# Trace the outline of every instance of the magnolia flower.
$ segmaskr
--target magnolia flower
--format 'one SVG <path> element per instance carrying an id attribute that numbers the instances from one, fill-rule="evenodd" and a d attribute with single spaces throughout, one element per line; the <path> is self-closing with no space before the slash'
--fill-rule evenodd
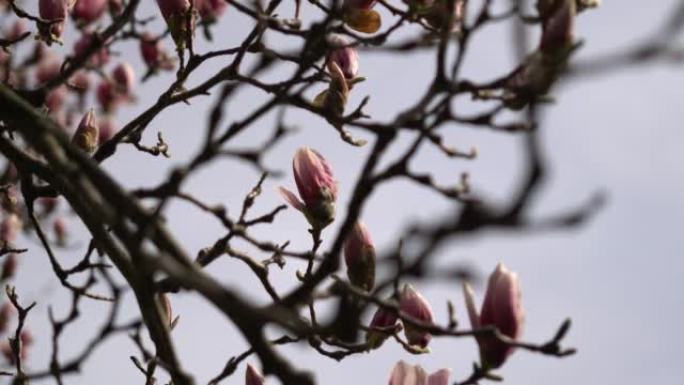
<path id="1" fill-rule="evenodd" d="M 472 289 L 466 282 L 463 286 L 466 304 L 471 325 L 473 329 L 490 326 L 496 327 L 501 333 L 510 338 L 516 340 L 521 337 L 524 321 L 524 312 L 521 301 L 521 293 L 517 274 L 510 271 L 500 262 L 489 278 L 487 289 L 480 314 L 478 316 Z M 504 343 L 493 337 L 481 337 L 477 339 L 480 350 L 480 354 L 483 367 L 488 368 L 499 368 L 514 350 L 514 347 Z"/>
<path id="2" fill-rule="evenodd" d="M 365 290 L 369 291 L 373 289 L 375 280 L 375 261 L 376 255 L 374 245 L 367 227 L 362 222 L 357 222 L 353 227 L 344 244 L 344 254 L 347 267 L 347 274 L 350 281 L 353 285 Z"/>
<path id="3" fill-rule="evenodd" d="M 433 323 L 433 315 L 431 307 L 427 300 L 410 284 L 406 284 L 403 289 L 400 298 L 400 308 L 401 312 L 419 321 L 426 323 Z M 410 345 L 418 346 L 425 349 L 431 339 L 431 334 L 409 324 L 404 322 L 405 335 Z"/>
<path id="4" fill-rule="evenodd" d="M 93 22 L 101 17 L 108 8 L 108 0 L 76 0 L 72 13 L 72 16 L 77 23 L 85 25 Z"/>
<path id="5" fill-rule="evenodd" d="M 224 0 L 195 0 L 194 6 L 197 10 L 201 18 L 205 21 L 209 22 L 213 22 L 217 20 L 224 12 L 227 6 L 227 2 Z"/>
<path id="6" fill-rule="evenodd" d="M 389 385 L 448 385 L 451 371 L 450 369 L 441 369 L 429 375 L 427 373 L 421 366 L 417 365 L 413 366 L 408 364 L 402 360 L 397 363 L 393 369 L 391 375 L 389 382 Z"/>
<path id="7" fill-rule="evenodd" d="M 264 383 L 264 378 L 261 374 L 255 367 L 250 364 L 247 364 L 246 372 L 245 377 L 245 384 L 248 385 L 263 385 Z"/>
<path id="8" fill-rule="evenodd" d="M 65 20 L 67 16 L 68 10 L 73 4 L 73 0 L 39 0 L 39 14 L 42 19 L 51 23 L 46 25 L 40 24 L 41 28 L 41 34 L 47 43 L 50 44 L 54 41 L 59 39 L 63 33 Z"/>
<path id="9" fill-rule="evenodd" d="M 135 73 L 133 69 L 129 63 L 123 62 L 118 65 L 112 72 L 112 78 L 117 88 L 122 94 L 127 95 L 131 94 L 135 85 Z"/>
<path id="10" fill-rule="evenodd" d="M 120 94 L 116 91 L 114 86 L 111 81 L 105 80 L 99 84 L 96 90 L 96 97 L 99 103 L 103 110 L 108 112 L 114 110 L 121 102 L 123 100 Z"/>
<path id="11" fill-rule="evenodd" d="M 296 151 L 293 161 L 293 171 L 296 184 L 301 200 L 291 191 L 283 187 L 279 187 L 279 192 L 288 203 L 296 209 L 302 212 L 315 230 L 321 230 L 334 220 L 335 212 L 335 205 L 338 189 L 337 182 L 333 176 L 332 170 L 327 161 L 317 152 L 307 147 L 303 147 Z"/>
<path id="12" fill-rule="evenodd" d="M 358 72 L 358 55 L 355 49 L 349 46 L 349 41 L 341 35 L 331 35 L 328 39 L 328 44 L 333 48 L 328 54 L 327 60 L 330 62 L 334 62 L 340 69 L 346 79 L 354 79 Z"/>
<path id="13" fill-rule="evenodd" d="M 366 343 L 371 349 L 375 349 L 381 346 L 389 335 L 380 331 L 372 330 L 373 329 L 382 329 L 391 332 L 396 331 L 399 326 L 397 322 L 398 318 L 397 314 L 390 310 L 380 307 L 374 315 L 370 324 L 370 329 L 366 334 Z"/>
<path id="14" fill-rule="evenodd" d="M 72 143 L 86 152 L 91 153 L 95 150 L 98 144 L 98 138 L 99 136 L 94 109 L 91 108 L 82 119 L 72 139 Z"/>
<path id="15" fill-rule="evenodd" d="M 155 38 L 149 33 L 145 31 L 140 40 L 140 50 L 144 61 L 150 70 L 155 70 L 159 69 L 170 70 L 174 68 L 173 60 L 166 50 L 163 47 L 160 39 Z"/>
<path id="16" fill-rule="evenodd" d="M 187 17 L 193 18 L 193 16 L 187 14 L 190 8 L 190 4 L 189 0 L 157 0 L 157 3 L 164 18 L 171 34 L 176 44 L 179 49 L 184 49 L 187 37 L 187 26 L 188 22 Z M 194 19 L 190 19 L 191 33 L 194 26 Z"/>

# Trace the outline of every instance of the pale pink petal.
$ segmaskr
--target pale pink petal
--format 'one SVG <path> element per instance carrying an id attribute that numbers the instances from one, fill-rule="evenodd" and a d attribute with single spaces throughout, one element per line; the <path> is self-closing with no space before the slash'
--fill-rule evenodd
<path id="1" fill-rule="evenodd" d="M 476 329 L 480 327 L 480 321 L 478 311 L 476 307 L 473 290 L 471 286 L 467 282 L 463 282 L 463 291 L 467 310 L 471 326 L 471 328 Z"/>
<path id="2" fill-rule="evenodd" d="M 427 385 L 449 385 L 449 379 L 451 371 L 450 369 L 442 369 L 430 375 L 427 382 Z"/>
<path id="3" fill-rule="evenodd" d="M 281 186 L 278 190 L 280 194 L 285 200 L 289 204 L 294 208 L 298 210 L 303 212 L 305 208 L 304 204 L 294 193 L 287 189 Z"/>

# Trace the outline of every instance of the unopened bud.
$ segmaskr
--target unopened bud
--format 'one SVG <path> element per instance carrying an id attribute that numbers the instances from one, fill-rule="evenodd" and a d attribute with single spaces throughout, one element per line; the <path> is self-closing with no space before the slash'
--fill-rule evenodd
<path id="1" fill-rule="evenodd" d="M 144 33 L 140 40 L 140 50 L 144 61 L 150 70 L 172 70 L 174 67 L 173 59 L 163 47 L 160 39 L 154 38 L 150 33 Z"/>
<path id="2" fill-rule="evenodd" d="M 73 10 L 71 15 L 78 24 L 85 25 L 92 23 L 101 17 L 107 9 L 108 5 L 108 0 L 76 0 Z"/>
<path id="3" fill-rule="evenodd" d="M 346 240 L 344 246 L 344 254 L 347 267 L 347 274 L 350 281 L 353 285 L 366 291 L 370 291 L 374 288 L 375 277 L 376 253 L 370 233 L 365 225 L 361 222 L 357 222 L 353 227 Z"/>
<path id="4" fill-rule="evenodd" d="M 406 284 L 402 291 L 400 299 L 400 308 L 401 312 L 416 320 L 426 323 L 433 323 L 433 315 L 431 307 L 427 300 L 411 285 Z M 431 339 L 431 334 L 420 329 L 420 328 L 405 322 L 404 325 L 405 335 L 410 345 L 418 346 L 425 349 Z"/>
<path id="5" fill-rule="evenodd" d="M 398 318 L 396 313 L 390 310 L 380 307 L 374 315 L 370 324 L 370 329 L 366 334 L 366 340 L 367 344 L 371 349 L 375 349 L 381 346 L 391 333 L 395 332 L 399 325 L 397 322 Z M 375 330 L 371 329 L 381 329 L 383 331 Z"/>
<path id="6" fill-rule="evenodd" d="M 473 291 L 468 284 L 464 284 L 464 292 L 468 313 L 472 327 L 476 329 L 489 326 L 494 326 L 504 335 L 514 340 L 520 339 L 524 322 L 524 310 L 522 306 L 520 288 L 517 274 L 510 271 L 500 262 L 489 278 L 487 289 L 480 314 L 476 310 Z M 498 368 L 504 363 L 509 355 L 514 351 L 514 347 L 491 336 L 482 336 L 477 339 L 480 350 L 482 366 L 488 368 Z"/>
<path id="7" fill-rule="evenodd" d="M 317 152 L 307 147 L 302 147 L 296 153 L 293 160 L 293 171 L 295 180 L 301 200 L 293 193 L 283 187 L 279 189 L 282 196 L 292 206 L 303 213 L 314 229 L 322 229 L 332 222 L 335 216 L 335 204 L 337 197 L 337 182 L 334 178 L 331 168 L 325 158 Z"/>
<path id="8" fill-rule="evenodd" d="M 171 34 L 177 46 L 180 50 L 184 49 L 186 45 L 186 41 L 194 31 L 194 16 L 188 13 L 190 6 L 189 0 L 157 0 L 157 3 L 164 18 Z M 188 31 L 188 18 L 189 16 L 190 31 Z"/>
<path id="9" fill-rule="evenodd" d="M 97 148 L 99 135 L 94 110 L 91 108 L 82 119 L 72 139 L 72 143 L 86 152 L 91 153 Z"/>
<path id="10" fill-rule="evenodd" d="M 228 3 L 224 0 L 195 0 L 194 6 L 198 11 L 201 18 L 206 22 L 214 22 L 224 13 Z"/>
<path id="11" fill-rule="evenodd" d="M 337 64 L 346 79 L 351 79 L 355 78 L 358 72 L 358 55 L 355 49 L 349 45 L 351 44 L 347 39 L 340 35 L 331 35 L 328 39 L 328 43 L 332 48 L 328 55 L 328 61 Z"/>
<path id="12" fill-rule="evenodd" d="M 65 22 L 69 8 L 73 5 L 73 1 L 69 0 L 39 0 L 39 14 L 42 19 L 51 23 L 47 25 L 38 24 L 41 26 L 41 35 L 46 42 L 50 44 L 54 41 L 59 41 L 64 29 Z"/>
<path id="13" fill-rule="evenodd" d="M 135 73 L 133 69 L 129 63 L 123 62 L 118 65 L 114 70 L 112 74 L 112 78 L 114 81 L 117 88 L 122 94 L 127 95 L 131 94 L 135 85 Z"/>

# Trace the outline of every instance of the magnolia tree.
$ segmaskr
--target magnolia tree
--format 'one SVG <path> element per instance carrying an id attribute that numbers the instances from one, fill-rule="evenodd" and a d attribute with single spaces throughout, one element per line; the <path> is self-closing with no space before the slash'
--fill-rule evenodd
<path id="1" fill-rule="evenodd" d="M 449 302 L 449 320 L 434 318 L 431 301 L 420 289 L 438 248 L 450 239 L 494 228 L 522 231 L 538 227 L 563 228 L 581 224 L 601 203 L 596 198 L 563 215 L 532 217 L 528 211 L 546 169 L 539 148 L 539 107 L 552 99 L 554 84 L 573 71 L 572 58 L 581 43 L 575 36 L 576 20 L 599 5 L 597 0 L 494 1 L 490 0 L 345 0 L 319 1 L 157 0 L 154 15 L 140 14 L 141 0 L 0 0 L 3 36 L 0 40 L 0 152 L 6 157 L 0 182 L 2 203 L 0 238 L 3 282 L 7 291 L 0 309 L 0 331 L 6 336 L 0 345 L 5 360 L 2 374 L 20 385 L 52 377 L 60 385 L 68 375 L 75 375 L 108 338 L 132 336 L 138 349 L 132 359 L 145 383 L 194 384 L 196 375 L 185 369 L 174 344 L 173 296 L 180 292 L 194 292 L 226 316 L 251 348 L 226 357 L 226 365 L 209 383 L 219 384 L 239 370 L 249 385 L 278 382 L 290 385 L 316 384 L 315 368 L 292 362 L 282 351 L 282 345 L 297 344 L 338 362 L 350 356 L 379 354 L 382 344 L 397 344 L 413 355 L 429 354 L 431 339 L 443 338 L 465 343 L 476 342 L 480 355 L 471 372 L 455 376 L 448 367 L 431 374 L 407 359 L 386 370 L 390 385 L 473 384 L 502 378 L 508 358 L 520 349 L 559 358 L 576 352 L 563 343 L 571 321 L 548 327 L 557 330 L 545 341 L 523 340 L 525 314 L 519 276 L 501 263 L 492 267 L 481 304 L 468 281 L 477 275 L 462 269 L 450 276 L 462 280 L 466 308 L 459 311 Z M 494 204 L 471 190 L 468 175 L 443 183 L 410 167 L 420 146 L 428 146 L 446 157 L 477 161 L 477 152 L 455 149 L 443 139 L 444 131 L 455 125 L 480 127 L 523 138 L 520 150 L 528 156 L 518 190 L 503 204 Z M 214 101 L 207 111 L 202 143 L 196 153 L 159 185 L 129 189 L 101 167 L 123 147 L 132 147 L 148 156 L 169 156 L 170 144 L 159 133 L 156 144 L 145 143 L 143 133 L 168 108 L 210 94 Z M 357 146 L 364 162 L 355 180 L 338 181 L 327 155 L 303 144 L 292 156 L 291 175 L 278 191 L 284 204 L 262 213 L 252 207 L 263 193 L 262 186 L 269 174 L 262 158 L 290 132 L 285 112 L 297 109 L 323 119 L 341 146 Z M 396 55 L 415 50 L 433 51 L 436 65 L 429 81 L 407 108 L 397 109 L 391 119 L 377 120 L 367 113 L 368 96 L 355 106 L 347 101 L 363 84 L 362 57 L 378 51 Z M 409 228 L 388 250 L 375 249 L 372 230 L 363 224 L 364 209 L 380 185 L 402 178 L 452 200 L 457 208 L 452 215 Z M 27 324 L 35 304 L 24 300 L 12 283 L 21 255 L 29 250 L 47 255 L 45 264 L 72 299 L 64 316 L 49 313 L 52 352 L 48 366 L 29 365 L 34 338 Z M 261 170 L 235 213 L 201 200 L 183 186 L 201 168 L 224 157 L 239 159 Z M 483 82 L 465 78 L 462 69 L 474 36 L 498 22 L 513 25 L 511 43 L 521 52 L 519 64 Z M 164 215 L 173 200 L 183 200 L 225 227 L 224 235 L 207 248 L 189 251 L 165 225 Z M 238 288 L 228 288 L 203 268 L 226 255 L 248 266 L 271 301 L 266 305 L 253 303 Z M 87 301 L 104 302 L 108 308 L 100 333 L 74 356 L 61 355 L 63 331 L 76 324 Z M 311 246 L 303 251 L 254 234 L 254 227 L 275 226 L 281 213 L 289 206 L 305 217 Z M 271 136 L 252 150 L 238 151 L 228 149 L 237 135 L 256 127 L 259 119 L 275 112 L 279 118 Z M 56 253 L 69 244 L 69 227 L 62 214 L 69 209 L 88 230 L 79 263 L 67 264 Z M 589 69 L 604 70 L 621 64 L 647 60 L 665 52 L 662 40 L 595 64 Z M 268 97 L 253 102 L 243 118 L 230 120 L 223 111 L 238 91 L 245 88 L 263 90 Z M 230 47 L 211 33 L 219 23 L 227 23 L 233 12 L 252 19 L 251 28 L 234 32 L 242 42 Z M 150 106 L 139 103 L 135 94 L 161 74 L 170 79 Z M 299 266 L 286 292 L 274 286 L 268 273 L 289 263 Z M 139 308 L 135 321 L 123 321 L 119 315 L 123 293 L 131 290 Z M 144 68 L 134 68 L 126 57 L 113 54 L 122 43 L 137 43 Z M 411 135 L 411 145 L 394 159 L 382 163 L 400 134 Z M 216 57 L 226 65 L 203 79 L 189 77 Z M 475 115 L 465 115 L 458 106 L 466 97 L 483 108 Z M 268 41 L 273 36 L 290 40 L 299 48 L 290 51 Z M 339 208 L 341 182 L 351 186 L 348 206 Z M 125 123 L 120 117 L 121 106 L 133 107 L 138 115 Z M 284 64 L 295 70 L 277 72 L 279 79 L 262 76 Z M 323 321 L 319 304 L 325 300 L 335 302 Z M 677 15 L 664 29 L 677 30 L 683 21 Z M 418 33 L 397 39 L 397 33 L 410 26 Z M 153 19 L 166 21 L 162 31 L 148 27 Z M 195 49 L 199 39 L 210 42 L 211 51 Z M 527 31 L 535 31 L 539 41 L 528 41 Z M 407 241 L 416 241 L 419 247 L 401 248 Z M 469 322 L 455 317 L 466 313 Z"/>

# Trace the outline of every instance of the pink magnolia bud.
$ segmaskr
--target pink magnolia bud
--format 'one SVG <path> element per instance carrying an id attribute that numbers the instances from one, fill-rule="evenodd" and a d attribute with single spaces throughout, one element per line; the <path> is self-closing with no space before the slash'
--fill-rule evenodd
<path id="1" fill-rule="evenodd" d="M 478 315 L 472 289 L 466 282 L 464 286 L 464 293 L 471 326 L 475 329 L 490 326 L 494 326 L 503 334 L 515 340 L 519 339 L 522 333 L 524 321 L 524 311 L 522 305 L 520 288 L 517 274 L 510 271 L 500 262 L 489 278 L 486 294 L 482 306 L 481 314 Z M 480 337 L 478 341 L 482 365 L 488 368 L 499 368 L 515 349 L 493 337 Z"/>
<path id="2" fill-rule="evenodd" d="M 135 73 L 133 69 L 129 63 L 123 62 L 116 67 L 112 73 L 112 78 L 117 88 L 122 94 L 127 95 L 131 94 L 135 85 Z"/>
<path id="3" fill-rule="evenodd" d="M 173 60 L 167 51 L 163 48 L 161 40 L 155 38 L 150 34 L 146 32 L 142 36 L 140 40 L 140 48 L 143 59 L 149 69 L 154 70 L 160 69 L 167 70 L 172 70 L 174 67 Z"/>
<path id="4" fill-rule="evenodd" d="M 61 245 L 65 245 L 68 237 L 68 232 L 66 220 L 62 217 L 60 217 L 55 220 L 53 224 L 53 228 L 57 242 L 57 244 Z"/>
<path id="5" fill-rule="evenodd" d="M 355 78 L 358 72 L 358 55 L 355 49 L 349 46 L 349 41 L 341 35 L 331 35 L 328 42 L 332 49 L 328 55 L 328 61 L 337 64 L 347 80 Z"/>
<path id="6" fill-rule="evenodd" d="M 17 214 L 11 213 L 5 216 L 0 224 L 0 244 L 10 244 L 14 242 L 18 236 L 21 230 L 23 225 L 21 220 Z"/>
<path id="7" fill-rule="evenodd" d="M 108 112 L 114 110 L 123 100 L 122 96 L 115 90 L 115 86 L 109 81 L 106 80 L 99 84 L 96 90 L 96 97 L 99 103 L 103 110 Z"/>
<path id="8" fill-rule="evenodd" d="M 574 32 L 575 16 L 577 11 L 576 0 L 556 0 L 551 2 L 547 1 L 547 6 L 542 6 L 539 8 L 542 19 L 542 33 L 540 45 L 540 50 L 545 53 L 552 54 L 559 54 L 564 56 L 563 52 L 571 48 L 574 42 Z"/>
<path id="9" fill-rule="evenodd" d="M 391 376 L 389 381 L 389 385 L 449 385 L 450 369 L 442 369 L 428 376 L 427 372 L 419 365 L 412 366 L 406 363 L 402 360 L 397 363 L 391 372 Z"/>
<path id="10" fill-rule="evenodd" d="M 374 315 L 370 324 L 370 329 L 382 329 L 388 332 L 396 332 L 399 325 L 397 324 L 398 317 L 395 312 L 380 307 Z M 366 343 L 370 348 L 375 349 L 381 346 L 389 335 L 380 331 L 370 330 L 366 334 Z"/>
<path id="11" fill-rule="evenodd" d="M 264 385 L 264 378 L 261 374 L 255 367 L 250 364 L 247 364 L 245 380 L 245 385 Z"/>
<path id="12" fill-rule="evenodd" d="M 14 309 L 13 305 L 9 302 L 5 302 L 0 308 L 0 333 L 6 332 L 11 318 L 14 313 Z"/>
<path id="13" fill-rule="evenodd" d="M 73 1 L 65 0 L 39 0 L 39 14 L 41 18 L 47 21 L 56 21 L 50 25 L 46 33 L 52 36 L 48 36 L 48 41 L 52 41 L 52 39 L 61 37 L 64 27 L 64 22 L 67 16 L 68 10 L 73 3 Z"/>
<path id="14" fill-rule="evenodd" d="M 0 275 L 0 281 L 4 282 L 5 281 L 14 277 L 15 276 L 18 265 L 17 255 L 15 253 L 11 253 L 6 256 L 2 266 L 2 272 Z"/>
<path id="15" fill-rule="evenodd" d="M 349 279 L 352 284 L 364 290 L 369 291 L 373 289 L 375 280 L 375 261 L 376 255 L 374 245 L 367 227 L 362 222 L 357 222 L 352 229 L 345 242 L 344 247 L 344 253 L 347 266 L 347 274 Z"/>
<path id="16" fill-rule="evenodd" d="M 325 158 L 317 152 L 307 147 L 303 147 L 296 151 L 293 161 L 293 171 L 295 180 L 301 200 L 293 193 L 284 187 L 280 187 L 280 192 L 284 199 L 296 209 L 302 212 L 314 229 L 321 230 L 334 220 L 335 212 L 335 204 L 337 197 L 338 187 L 331 168 Z"/>
<path id="17" fill-rule="evenodd" d="M 377 0 L 344 0 L 343 5 L 343 7 L 348 8 L 353 8 L 360 9 L 369 10 L 373 8 L 377 2 Z"/>
<path id="18" fill-rule="evenodd" d="M 194 6 L 198 11 L 201 17 L 204 21 L 211 22 L 215 21 L 224 13 L 228 3 L 224 0 L 195 0 Z"/>
<path id="19" fill-rule="evenodd" d="M 419 321 L 429 323 L 433 323 L 433 315 L 431 307 L 427 300 L 408 283 L 404 287 L 400 297 L 400 308 L 401 312 Z M 407 323 L 404 323 L 405 335 L 410 345 L 415 345 L 425 349 L 431 339 L 431 334 L 423 331 Z"/>
<path id="20" fill-rule="evenodd" d="M 98 138 L 99 136 L 94 109 L 91 108 L 82 119 L 72 139 L 72 143 L 86 152 L 91 153 L 95 150 L 98 145 Z"/>
<path id="21" fill-rule="evenodd" d="M 88 66 L 99 68 L 105 65 L 109 62 L 110 58 L 109 48 L 104 44 L 98 51 L 91 55 L 87 62 Z M 74 46 L 74 56 L 77 57 L 84 55 L 89 46 L 90 46 L 96 37 L 94 32 L 84 32 Z"/>
<path id="22" fill-rule="evenodd" d="M 83 25 L 90 24 L 101 17 L 107 9 L 108 5 L 108 0 L 76 0 L 72 13 L 72 16 L 76 22 Z"/>
<path id="23" fill-rule="evenodd" d="M 187 29 L 187 22 L 188 12 L 190 8 L 190 4 L 189 0 L 157 0 L 157 3 L 164 18 L 171 34 L 177 46 L 182 50 L 185 46 L 188 32 Z M 194 28 L 194 19 L 190 21 L 191 30 L 190 33 L 192 33 Z M 192 14 L 188 16 L 192 18 Z"/>
<path id="24" fill-rule="evenodd" d="M 118 131 L 114 118 L 108 115 L 100 120 L 99 127 L 99 145 L 107 141 L 112 138 L 114 134 Z"/>

